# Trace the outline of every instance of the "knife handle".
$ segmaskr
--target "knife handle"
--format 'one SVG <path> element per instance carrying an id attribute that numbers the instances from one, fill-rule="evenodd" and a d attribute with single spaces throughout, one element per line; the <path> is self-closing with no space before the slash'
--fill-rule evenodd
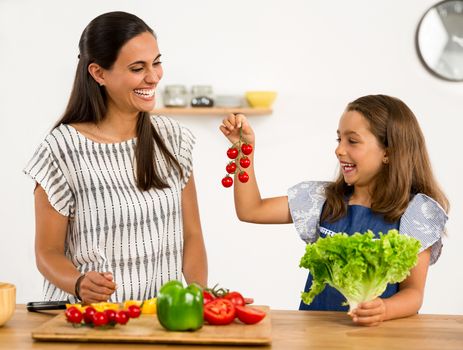
<path id="1" fill-rule="evenodd" d="M 66 300 L 67 301 L 48 301 L 32 302 L 28 302 L 26 306 L 28 311 L 34 312 L 37 311 L 53 310 L 66 309 L 66 305 L 70 302 Z"/>

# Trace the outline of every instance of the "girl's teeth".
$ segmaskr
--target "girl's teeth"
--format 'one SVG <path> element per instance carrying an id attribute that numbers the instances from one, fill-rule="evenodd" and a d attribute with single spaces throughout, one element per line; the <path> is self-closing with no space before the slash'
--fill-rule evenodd
<path id="1" fill-rule="evenodd" d="M 355 166 L 355 164 L 348 163 L 344 163 L 343 162 L 342 167 L 345 171 L 349 171 L 353 170 L 353 169 Z"/>

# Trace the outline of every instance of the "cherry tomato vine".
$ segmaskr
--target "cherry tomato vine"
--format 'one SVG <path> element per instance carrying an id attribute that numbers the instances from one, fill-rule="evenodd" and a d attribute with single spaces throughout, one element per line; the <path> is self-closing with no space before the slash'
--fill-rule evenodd
<path id="1" fill-rule="evenodd" d="M 243 183 L 248 182 L 249 178 L 248 173 L 244 169 L 248 168 L 251 164 L 251 160 L 247 156 L 251 154 L 253 150 L 252 145 L 247 142 L 242 135 L 242 130 L 240 127 L 240 133 L 239 140 L 232 145 L 227 151 L 227 157 L 232 160 L 228 162 L 225 168 L 227 173 L 225 177 L 221 181 L 223 186 L 227 188 L 233 186 L 233 179 L 230 175 L 238 174 L 238 180 Z"/>

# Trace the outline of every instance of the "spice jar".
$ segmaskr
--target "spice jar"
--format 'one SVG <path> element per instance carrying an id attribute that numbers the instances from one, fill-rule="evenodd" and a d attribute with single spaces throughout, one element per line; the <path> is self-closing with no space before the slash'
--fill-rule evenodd
<path id="1" fill-rule="evenodd" d="M 212 86 L 208 85 L 194 85 L 196 86 L 192 86 L 192 88 L 191 95 L 192 93 L 191 106 L 194 107 L 213 107 L 214 103 Z"/>
<path id="2" fill-rule="evenodd" d="M 167 107 L 186 107 L 188 103 L 188 95 L 186 87 L 183 85 L 167 85 L 164 90 L 163 98 L 164 106 Z"/>

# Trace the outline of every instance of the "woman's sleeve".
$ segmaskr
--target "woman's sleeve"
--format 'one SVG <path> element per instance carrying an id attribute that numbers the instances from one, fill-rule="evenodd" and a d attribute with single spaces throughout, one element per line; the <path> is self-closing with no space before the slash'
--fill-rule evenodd
<path id="1" fill-rule="evenodd" d="M 423 194 L 417 194 L 411 201 L 400 221 L 400 225 L 399 229 L 400 233 L 416 238 L 421 242 L 421 247 L 420 252 L 425 250 L 431 246 L 431 252 L 430 265 L 434 264 L 438 259 L 441 253 L 442 247 L 442 237 L 448 217 L 444 209 L 433 199 Z"/>
<path id="2" fill-rule="evenodd" d="M 28 175 L 43 188 L 47 195 L 48 200 L 54 209 L 64 216 L 73 216 L 75 208 L 75 199 L 73 193 L 67 180 L 59 166 L 58 162 L 50 150 L 46 140 L 39 147 L 32 158 L 24 169 L 23 172 Z"/>
<path id="3" fill-rule="evenodd" d="M 179 157 L 178 159 L 183 173 L 183 177 L 181 180 L 181 190 L 185 187 L 193 170 L 193 159 L 192 155 L 195 142 L 195 137 L 190 130 L 186 127 L 180 125 L 180 132 L 179 153 L 178 151 Z"/>
<path id="4" fill-rule="evenodd" d="M 312 181 L 310 182 L 302 182 L 288 189 L 288 200 L 291 217 L 292 217 L 296 230 L 302 239 L 307 243 L 314 243 L 318 238 L 319 226 L 319 222 L 324 203 L 326 199 L 325 194 L 325 187 L 328 183 L 326 182 Z"/>

